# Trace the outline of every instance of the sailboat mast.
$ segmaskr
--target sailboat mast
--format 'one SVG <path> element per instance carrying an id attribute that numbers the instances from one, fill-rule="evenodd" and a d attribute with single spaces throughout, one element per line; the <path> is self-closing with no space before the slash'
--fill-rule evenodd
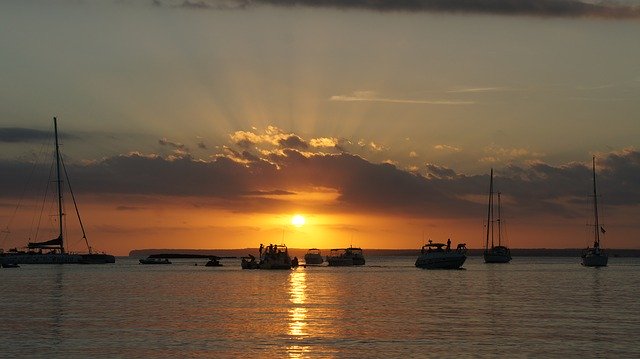
<path id="1" fill-rule="evenodd" d="M 492 218 L 492 213 L 493 183 L 493 170 L 491 167 L 490 178 L 490 184 L 489 191 L 488 204 L 487 225 L 486 240 L 485 247 L 485 251 L 489 250 L 488 249 L 489 238 L 492 224 L 491 220 Z M 492 237 L 492 242 L 493 242 L 493 238 Z M 493 243 L 492 244 L 493 247 Z"/>
<path id="2" fill-rule="evenodd" d="M 594 224 L 594 245 L 598 247 L 599 247 L 600 235 L 600 229 L 597 202 L 596 181 L 595 160 L 595 156 L 593 156 L 593 187 L 594 209 L 594 215 L 595 219 Z"/>
<path id="3" fill-rule="evenodd" d="M 498 225 L 498 245 L 501 246 L 501 205 L 500 196 L 501 194 L 498 190 L 497 195 L 497 201 L 498 199 L 497 207 L 497 211 L 498 211 L 496 220 Z"/>
<path id="4" fill-rule="evenodd" d="M 61 253 L 65 253 L 64 247 L 63 236 L 63 218 L 62 203 L 63 199 L 62 188 L 62 182 L 60 176 L 60 163 L 59 144 L 58 140 L 57 119 L 58 118 L 54 117 L 54 128 L 55 140 L 56 160 L 57 188 L 58 196 L 58 207 L 59 231 L 60 247 Z"/>

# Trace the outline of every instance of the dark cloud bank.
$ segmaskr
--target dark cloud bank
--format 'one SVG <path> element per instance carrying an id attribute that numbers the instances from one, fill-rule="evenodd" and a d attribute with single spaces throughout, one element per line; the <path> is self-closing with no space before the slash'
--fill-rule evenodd
<path id="1" fill-rule="evenodd" d="M 589 2 L 574 0 L 242 0 L 230 1 L 208 0 L 185 0 L 179 3 L 168 1 L 154 0 L 153 4 L 161 6 L 174 6 L 198 9 L 245 8 L 262 5 L 290 7 L 300 6 L 321 8 L 358 9 L 377 11 L 425 12 L 470 13 L 509 15 L 520 15 L 550 17 L 587 17 L 610 18 L 640 18 L 640 12 L 638 8 L 610 1 L 594 2 Z"/>
<path id="2" fill-rule="evenodd" d="M 337 190 L 339 197 L 333 208 L 326 208 L 327 211 L 356 211 L 362 213 L 376 212 L 391 215 L 451 217 L 474 217 L 484 211 L 484 198 L 488 189 L 488 174 L 471 176 L 459 174 L 450 169 L 428 164 L 423 170 L 424 175 L 408 172 L 389 164 L 372 163 L 359 156 L 347 153 L 331 154 L 307 154 L 292 147 L 263 156 L 246 151 L 208 161 L 196 160 L 187 155 L 180 157 L 145 156 L 138 154 L 121 155 L 90 164 L 67 164 L 76 191 L 101 195 L 124 194 L 158 196 L 195 197 L 233 211 L 274 211 L 287 208 L 287 202 L 277 200 L 279 196 L 321 187 Z M 584 217 L 591 187 L 591 168 L 581 162 L 559 166 L 537 163 L 525 167 L 511 166 L 497 170 L 496 181 L 498 188 L 508 200 L 510 215 L 552 214 L 567 217 Z M 608 206 L 638 206 L 640 202 L 640 151 L 628 150 L 600 158 L 598 163 L 600 188 Z M 22 192 L 24 178 L 2 175 L 0 179 L 3 197 Z M 31 163 L 0 161 L 0 172 L 6 174 L 30 173 Z M 300 148 L 298 140 L 289 144 Z"/>
<path id="3" fill-rule="evenodd" d="M 40 142 L 47 139 L 51 138 L 51 131 L 46 131 L 26 128 L 12 127 L 7 127 L 3 128 L 0 128 L 0 143 L 4 142 L 9 143 Z"/>

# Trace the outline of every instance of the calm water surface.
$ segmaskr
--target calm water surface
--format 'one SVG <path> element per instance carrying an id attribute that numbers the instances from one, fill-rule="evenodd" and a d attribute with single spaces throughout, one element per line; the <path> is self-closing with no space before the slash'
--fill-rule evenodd
<path id="1" fill-rule="evenodd" d="M 470 257 L 465 264 L 466 271 L 431 271 L 414 268 L 412 257 L 367 257 L 367 266 L 360 268 L 307 267 L 289 271 L 242 271 L 237 260 L 223 260 L 225 267 L 212 268 L 194 264 L 193 260 L 176 260 L 168 266 L 142 266 L 135 259 L 121 258 L 113 265 L 23 265 L 18 269 L 0 269 L 2 328 L 0 332 L 1 357 L 127 358 L 144 357 L 303 357 L 372 358 L 405 357 L 640 357 L 638 338 L 640 331 L 640 259 L 610 258 L 610 267 L 598 269 L 580 267 L 578 258 L 516 258 L 508 265 L 487 265 L 478 257 Z"/>

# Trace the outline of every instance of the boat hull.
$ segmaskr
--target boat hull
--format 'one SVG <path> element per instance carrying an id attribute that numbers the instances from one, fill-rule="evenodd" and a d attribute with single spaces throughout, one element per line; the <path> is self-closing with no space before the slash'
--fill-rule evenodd
<path id="1" fill-rule="evenodd" d="M 115 263 L 115 256 L 104 254 L 69 254 L 51 253 L 47 254 L 31 253 L 5 253 L 0 259 L 2 263 L 31 264 L 98 264 Z"/>
<path id="2" fill-rule="evenodd" d="M 353 266 L 354 264 L 353 258 L 347 258 L 333 257 L 329 257 L 327 258 L 328 266 Z"/>
<path id="3" fill-rule="evenodd" d="M 500 246 L 502 247 L 495 247 L 489 250 L 484 252 L 484 259 L 485 263 L 509 263 L 511 259 L 510 251 L 508 248 Z"/>
<path id="4" fill-rule="evenodd" d="M 608 255 L 606 254 L 601 253 L 597 254 L 593 253 L 587 253 L 582 256 L 582 265 L 588 267 L 603 267 L 607 266 L 608 262 Z"/>
<path id="5" fill-rule="evenodd" d="M 310 265 L 310 264 L 314 265 L 318 265 L 323 263 L 324 261 L 321 255 L 319 254 L 307 254 L 304 256 L 305 262 L 305 264 Z"/>
<path id="6" fill-rule="evenodd" d="M 162 260 L 156 259 L 139 259 L 139 263 L 145 265 L 165 265 L 172 264 L 172 262 L 167 259 Z"/>
<path id="7" fill-rule="evenodd" d="M 443 256 L 435 256 L 428 254 L 419 256 L 415 263 L 415 267 L 426 269 L 459 269 L 463 265 L 466 260 L 466 255 L 457 253 L 454 253 Z"/>
<path id="8" fill-rule="evenodd" d="M 272 270 L 289 270 L 292 268 L 291 264 L 275 263 L 262 263 L 259 265 L 259 269 Z"/>

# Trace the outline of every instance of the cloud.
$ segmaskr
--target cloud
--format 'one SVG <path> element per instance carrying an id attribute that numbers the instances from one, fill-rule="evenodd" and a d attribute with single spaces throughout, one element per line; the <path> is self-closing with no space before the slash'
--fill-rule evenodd
<path id="1" fill-rule="evenodd" d="M 433 164 L 426 164 L 426 174 L 427 178 L 446 179 L 454 179 L 457 175 L 455 171 L 451 169 L 441 166 Z"/>
<path id="2" fill-rule="evenodd" d="M 197 198 L 204 203 L 231 211 L 276 212 L 296 205 L 288 196 L 324 188 L 335 192 L 338 196 L 320 210 L 417 216 L 446 217 L 477 217 L 484 211 L 484 204 L 469 199 L 485 196 L 488 184 L 488 174 L 466 175 L 449 168 L 433 164 L 426 164 L 423 175 L 414 169 L 407 171 L 389 163 L 373 163 L 360 156 L 346 153 L 309 153 L 290 148 L 284 148 L 264 154 L 229 149 L 210 160 L 205 161 L 186 156 L 180 158 L 150 154 L 131 153 L 86 163 L 68 163 L 67 167 L 77 193 L 90 194 L 112 198 L 116 195 L 159 196 Z M 496 187 L 512 202 L 510 213 L 515 216 L 531 217 L 543 214 L 575 218 L 584 214 L 591 185 L 591 163 L 572 163 L 556 166 L 536 161 L 524 166 L 507 166 L 496 170 Z M 640 206 L 640 153 L 632 148 L 621 151 L 598 156 L 598 176 L 602 197 L 608 206 Z M 23 181 L 17 176 L 0 176 L 1 197 L 23 192 Z M 13 161 L 0 161 L 0 172 L 6 174 L 30 173 L 32 163 Z M 134 210 L 134 207 L 121 206 L 119 210 Z"/>
<path id="3" fill-rule="evenodd" d="M 484 151 L 487 155 L 478 161 L 486 163 L 491 163 L 508 162 L 517 159 L 527 159 L 534 160 L 544 157 L 544 154 L 530 151 L 526 149 L 522 148 L 506 148 L 494 145 L 484 147 Z"/>
<path id="4" fill-rule="evenodd" d="M 4 127 L 0 129 L 0 142 L 11 143 L 42 142 L 53 137 L 52 131 L 46 131 L 35 129 L 15 127 Z M 78 136 L 67 134 L 62 134 L 61 137 L 65 139 L 76 139 Z"/>
<path id="5" fill-rule="evenodd" d="M 599 2 L 574 0 L 479 0 L 473 1 L 463 0 L 302 0 L 163 0 L 153 0 L 155 6 L 184 7 L 195 9 L 230 9 L 247 8 L 262 5 L 267 5 L 287 7 L 295 7 L 302 6 L 319 8 L 356 9 L 384 12 L 421 12 L 444 13 L 468 13 L 549 17 L 588 17 L 618 19 L 640 18 L 640 12 L 639 7 L 624 4 L 620 2 L 608 1 Z"/>
<path id="6" fill-rule="evenodd" d="M 415 104 L 438 105 L 472 105 L 476 103 L 473 101 L 449 100 L 438 99 L 440 100 L 403 99 L 379 97 L 374 91 L 356 91 L 349 95 L 334 95 L 329 98 L 330 101 L 345 102 L 378 102 L 383 103 L 406 104 Z"/>
<path id="7" fill-rule="evenodd" d="M 460 88 L 449 90 L 446 92 L 453 93 L 476 93 L 497 92 L 508 91 L 513 90 L 505 87 L 504 87 L 462 87 L 464 88 Z"/>
<path id="8" fill-rule="evenodd" d="M 256 132 L 248 131 L 237 131 L 230 135 L 231 141 L 235 144 L 243 148 L 249 148 L 261 144 L 271 145 L 276 147 L 280 146 L 294 148 L 308 148 L 308 144 L 299 136 L 291 133 L 287 133 L 275 126 L 270 125 L 261 133 L 256 129 L 253 130 Z"/>
<path id="9" fill-rule="evenodd" d="M 147 208 L 134 206 L 128 206 L 120 205 L 116 207 L 117 212 L 118 211 L 137 211 L 144 210 Z"/>
<path id="10" fill-rule="evenodd" d="M 263 142 L 260 136 L 249 131 L 237 131 L 230 135 L 231 139 L 235 144 L 244 148 L 247 148 L 258 143 Z"/>
<path id="11" fill-rule="evenodd" d="M 322 137 L 318 138 L 314 138 L 309 141 L 309 143 L 312 147 L 316 147 L 333 148 L 337 146 L 339 141 L 335 138 Z"/>
<path id="12" fill-rule="evenodd" d="M 438 145 L 434 145 L 434 149 L 441 151 L 454 152 L 460 152 L 463 150 L 460 148 L 455 146 L 443 144 L 436 144 Z"/>
<path id="13" fill-rule="evenodd" d="M 307 149 L 309 146 L 302 138 L 296 135 L 290 135 L 287 137 L 278 139 L 278 143 L 279 145 L 286 148 L 299 149 Z"/>
<path id="14" fill-rule="evenodd" d="M 185 145 L 177 142 L 171 141 L 166 138 L 163 138 L 158 140 L 158 143 L 163 146 L 167 146 L 172 147 L 176 149 L 185 149 Z"/>
<path id="15" fill-rule="evenodd" d="M 369 144 L 369 146 L 372 150 L 376 152 L 380 152 L 386 150 L 386 147 L 383 145 L 376 143 L 372 141 Z"/>

